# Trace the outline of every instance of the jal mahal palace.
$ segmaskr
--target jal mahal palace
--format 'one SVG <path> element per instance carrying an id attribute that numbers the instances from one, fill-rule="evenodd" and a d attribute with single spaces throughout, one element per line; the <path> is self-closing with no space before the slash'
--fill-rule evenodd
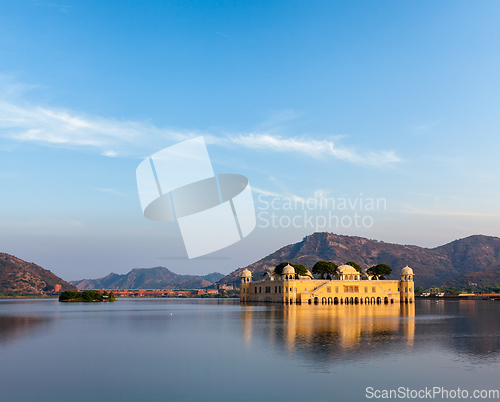
<path id="1" fill-rule="evenodd" d="M 407 266 L 401 269 L 401 276 L 399 280 L 387 280 L 375 279 L 366 273 L 361 273 L 349 265 L 341 265 L 333 279 L 315 279 L 308 270 L 307 275 L 297 275 L 293 266 L 288 264 L 281 273 L 276 273 L 273 268 L 267 269 L 261 280 L 252 281 L 252 273 L 247 269 L 243 270 L 241 275 L 240 296 L 240 302 L 269 302 L 291 304 L 300 304 L 304 303 L 313 304 L 349 304 L 414 303 L 414 291 L 413 270 Z"/>

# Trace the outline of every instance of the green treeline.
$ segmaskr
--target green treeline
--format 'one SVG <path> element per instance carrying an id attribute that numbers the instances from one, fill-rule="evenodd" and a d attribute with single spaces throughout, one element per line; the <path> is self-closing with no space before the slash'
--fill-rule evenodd
<path id="1" fill-rule="evenodd" d="M 59 299 L 60 302 L 100 302 L 107 301 L 112 302 L 117 301 L 113 292 L 108 293 L 107 291 L 102 292 L 95 290 L 85 290 L 81 292 L 75 291 L 65 291 L 60 294 Z"/>
<path id="2" fill-rule="evenodd" d="M 274 272 L 281 275 L 283 271 L 283 268 L 287 266 L 287 265 L 291 265 L 295 270 L 296 275 L 307 275 L 308 271 L 304 265 L 300 264 L 292 264 L 288 262 L 282 262 L 276 266 L 274 270 Z"/>
<path id="3" fill-rule="evenodd" d="M 338 274 L 338 266 L 334 263 L 327 261 L 319 260 L 321 261 L 316 262 L 312 269 L 312 273 L 319 275 L 319 279 L 324 279 L 330 276 Z M 378 279 L 385 280 L 392 272 L 392 268 L 385 264 L 378 264 L 367 269 L 366 272 L 371 278 L 376 280 Z M 351 266 L 356 269 L 359 273 L 363 274 L 364 272 L 360 265 L 353 261 L 349 261 L 344 264 Z"/>

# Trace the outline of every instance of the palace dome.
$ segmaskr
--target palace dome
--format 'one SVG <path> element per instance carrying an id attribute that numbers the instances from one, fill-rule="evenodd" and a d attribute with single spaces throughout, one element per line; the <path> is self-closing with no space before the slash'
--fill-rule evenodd
<path id="1" fill-rule="evenodd" d="M 339 273 L 344 274 L 360 274 L 355 268 L 349 265 L 343 265 L 338 268 Z"/>
<path id="2" fill-rule="evenodd" d="M 283 268 L 283 274 L 295 274 L 295 270 L 294 267 L 289 264 Z"/>
<path id="3" fill-rule="evenodd" d="M 251 271 L 247 270 L 249 269 L 244 269 L 241 274 L 242 279 L 244 277 L 250 277 L 252 276 Z"/>
<path id="4" fill-rule="evenodd" d="M 407 264 L 406 267 L 402 268 L 401 273 L 401 275 L 413 275 L 413 271 L 410 267 L 409 268 Z"/>

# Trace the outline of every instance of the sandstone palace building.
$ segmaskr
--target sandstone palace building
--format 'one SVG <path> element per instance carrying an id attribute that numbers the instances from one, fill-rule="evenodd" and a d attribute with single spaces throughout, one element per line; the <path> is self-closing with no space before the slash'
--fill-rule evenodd
<path id="1" fill-rule="evenodd" d="M 246 269 L 241 273 L 240 302 L 260 302 L 291 303 L 351 304 L 410 303 L 414 302 L 414 293 L 413 270 L 407 266 L 402 269 L 400 280 L 375 280 L 365 273 L 361 274 L 350 265 L 343 265 L 338 268 L 336 276 L 333 280 L 315 279 L 312 274 L 298 276 L 291 265 L 287 265 L 280 274 L 275 273 L 273 268 L 267 270 L 264 274 L 262 280 L 252 281 L 252 273 Z"/>

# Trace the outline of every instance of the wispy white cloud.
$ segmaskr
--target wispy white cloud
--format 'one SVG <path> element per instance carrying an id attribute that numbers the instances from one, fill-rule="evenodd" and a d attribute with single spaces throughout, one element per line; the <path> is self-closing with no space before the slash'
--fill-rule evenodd
<path id="1" fill-rule="evenodd" d="M 271 129 L 275 131 L 280 128 L 286 123 L 295 120 L 300 117 L 301 114 L 294 110 L 283 110 L 281 111 L 272 113 L 265 121 L 258 125 L 258 129 L 263 130 L 267 130 Z"/>
<path id="2" fill-rule="evenodd" d="M 110 157 L 122 156 L 144 152 L 149 152 L 167 144 L 181 141 L 198 136 L 203 135 L 207 143 L 228 148 L 243 148 L 263 151 L 301 154 L 314 158 L 332 158 L 352 163 L 379 166 L 391 164 L 401 160 L 394 151 L 372 151 L 360 152 L 352 147 L 338 146 L 332 140 L 316 139 L 309 136 L 297 137 L 288 137 L 277 134 L 269 127 L 294 118 L 298 115 L 290 110 L 274 116 L 259 129 L 264 131 L 250 133 L 214 135 L 211 133 L 193 130 L 175 130 L 158 127 L 146 121 L 122 120 L 97 116 L 92 116 L 66 109 L 49 106 L 33 105 L 24 101 L 22 94 L 28 87 L 10 83 L 6 84 L 0 80 L 0 133 L 0 137 L 19 142 L 33 142 L 56 146 L 93 148 L 103 155 Z"/>
<path id="3" fill-rule="evenodd" d="M 128 194 L 124 192 L 117 190 L 113 188 L 95 188 L 94 190 L 105 193 L 122 196 L 128 196 Z M 136 194 L 135 192 L 134 195 Z"/>
<path id="4" fill-rule="evenodd" d="M 329 199 L 328 196 L 332 192 L 323 189 L 319 189 L 305 196 L 301 196 L 294 194 L 290 192 L 284 192 L 280 193 L 266 190 L 264 189 L 252 187 L 252 192 L 264 195 L 281 199 L 281 202 L 287 202 L 287 200 L 291 200 L 299 202 L 306 202 L 308 199 L 317 200 L 317 202 L 321 202 L 325 203 Z"/>
<path id="5" fill-rule="evenodd" d="M 339 160 L 347 161 L 352 163 L 374 165 L 378 166 L 390 163 L 400 162 L 401 160 L 394 151 L 369 151 L 365 153 L 361 153 L 352 148 L 335 146 L 333 141 L 325 140 L 318 140 L 305 137 L 286 138 L 280 135 L 262 134 L 253 134 L 229 135 L 223 138 L 210 136 L 206 137 L 208 143 L 223 145 L 235 145 L 251 149 L 266 150 L 276 152 L 287 153 L 291 152 L 306 155 L 315 158 L 332 157 Z"/>
<path id="6" fill-rule="evenodd" d="M 304 198 L 291 193 L 279 193 L 258 188 L 252 187 L 252 192 L 258 194 L 258 201 L 262 201 L 263 203 L 267 203 L 272 201 L 273 205 L 283 205 L 291 201 L 298 202 L 305 202 Z M 261 198 L 262 195 L 269 197 L 273 198 Z"/>
<path id="7" fill-rule="evenodd" d="M 110 150 L 102 152 L 103 157 L 104 156 L 113 157 L 117 157 L 118 155 L 118 153 L 112 150 Z"/>
<path id="8" fill-rule="evenodd" d="M 411 191 L 407 193 L 413 197 L 415 196 L 425 198 L 429 198 L 435 200 L 447 199 L 456 200 L 463 200 L 463 197 L 459 197 L 455 195 L 451 194 L 439 193 L 441 194 L 436 194 L 421 192 L 419 192 Z"/>
<path id="9" fill-rule="evenodd" d="M 271 196 L 279 198 L 284 198 L 285 196 L 285 195 L 270 191 L 254 187 L 252 187 L 252 192 L 259 194 L 268 195 L 266 196 Z"/>
<path id="10" fill-rule="evenodd" d="M 475 211 L 454 210 L 432 209 L 422 209 L 408 206 L 403 209 L 396 212 L 400 212 L 413 215 L 439 216 L 451 216 L 474 217 L 493 217 L 497 218 L 500 217 L 500 213 L 479 212 Z"/>
<path id="11" fill-rule="evenodd" d="M 0 100 L 0 133 L 5 137 L 19 141 L 30 141 L 57 145 L 80 146 L 86 146 L 104 149 L 118 143 L 135 143 L 139 141 L 146 135 L 161 133 L 160 129 L 144 123 L 131 121 L 120 121 L 115 119 L 87 116 L 63 109 L 37 106 L 15 104 L 4 100 Z"/>

